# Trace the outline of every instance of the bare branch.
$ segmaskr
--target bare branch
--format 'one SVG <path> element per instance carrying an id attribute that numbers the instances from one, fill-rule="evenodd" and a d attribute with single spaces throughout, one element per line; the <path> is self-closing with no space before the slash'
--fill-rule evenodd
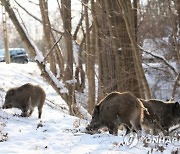
<path id="1" fill-rule="evenodd" d="M 172 70 L 175 76 L 179 75 L 178 74 L 174 67 L 168 63 L 166 59 L 165 58 L 154 54 L 146 50 L 145 50 L 140 46 L 138 47 L 144 52 L 150 55 L 155 58 L 160 60 L 161 61 Z"/>
<path id="2" fill-rule="evenodd" d="M 36 20 L 42 24 L 42 20 L 38 18 L 34 15 L 28 11 L 21 5 L 15 0 L 14 0 L 17 5 L 29 15 Z M 62 32 L 56 29 L 51 26 L 51 29 L 56 32 L 63 36 L 64 34 L 64 32 Z"/>
<path id="3" fill-rule="evenodd" d="M 73 35 L 73 40 L 76 40 L 78 31 L 79 31 L 80 27 L 82 24 L 83 18 L 84 20 L 84 16 L 81 12 L 81 17 L 77 26 Z M 82 11 L 83 13 L 83 10 Z"/>
<path id="4" fill-rule="evenodd" d="M 53 45 L 47 54 L 44 59 L 44 63 L 51 52 L 52 52 L 55 46 L 59 43 L 62 38 L 62 36 L 60 36 L 60 37 Z"/>

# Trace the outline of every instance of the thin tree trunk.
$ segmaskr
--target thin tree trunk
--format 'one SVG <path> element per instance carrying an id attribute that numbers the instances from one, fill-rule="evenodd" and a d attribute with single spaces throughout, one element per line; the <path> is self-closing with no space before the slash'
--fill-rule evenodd
<path id="1" fill-rule="evenodd" d="M 173 17 L 171 7 L 170 0 L 168 0 L 168 7 L 170 16 L 170 20 L 172 27 L 173 38 L 174 40 L 175 46 L 175 50 L 177 54 L 178 60 L 179 65 L 180 63 L 180 45 L 178 45 L 176 34 L 177 33 L 175 29 L 176 29 L 176 25 L 173 19 Z M 178 12 L 179 14 L 179 11 Z"/>
<path id="2" fill-rule="evenodd" d="M 44 34 L 45 44 L 46 54 L 49 50 L 50 51 L 52 45 L 51 34 L 51 27 L 48 15 L 48 6 L 47 1 L 43 0 L 39 0 L 41 14 L 42 18 L 43 28 Z M 51 52 L 49 55 L 50 69 L 53 73 L 53 74 L 57 74 L 56 73 L 55 58 L 54 53 L 55 52 Z"/>
<path id="3" fill-rule="evenodd" d="M 133 9 L 134 21 L 134 29 L 135 41 L 138 42 L 138 37 L 137 39 L 138 34 L 137 36 L 138 27 L 138 23 L 137 19 L 138 21 L 138 17 L 137 13 L 139 0 L 133 0 L 133 7 L 134 11 Z"/>
<path id="4" fill-rule="evenodd" d="M 99 10 L 97 8 L 98 5 L 99 7 L 99 1 L 96 1 L 96 5 L 94 1 L 95 0 L 91 0 L 91 11 L 93 19 L 93 27 L 95 30 L 95 47 L 97 59 L 98 67 L 98 73 L 99 71 L 98 80 L 98 93 L 97 102 L 98 102 L 104 97 L 103 94 L 103 86 L 102 82 L 103 80 L 102 65 L 102 56 L 101 47 L 100 32 L 100 24 L 98 20 L 99 16 L 99 14 L 95 11 Z"/>
<path id="5" fill-rule="evenodd" d="M 88 109 L 89 113 L 92 113 L 93 110 L 95 105 L 95 86 L 94 69 L 94 54 L 93 47 L 92 47 L 90 47 L 90 43 L 93 46 L 93 43 L 91 43 L 91 42 L 90 37 L 90 28 L 89 23 L 88 6 L 88 0 L 84 0 L 83 3 L 84 1 L 84 12 L 85 16 L 86 32 L 86 48 L 87 56 L 86 54 L 87 64 L 87 69 L 88 85 Z M 92 35 L 94 35 L 93 33 Z"/>
<path id="6" fill-rule="evenodd" d="M 71 0 L 61 0 L 61 9 L 63 24 L 65 37 L 65 41 L 67 52 L 67 56 L 66 67 L 65 71 L 64 82 L 65 82 L 67 87 L 68 87 L 69 93 L 69 95 L 67 99 L 69 105 L 71 110 L 70 109 L 70 114 L 76 114 L 74 110 L 75 107 L 76 109 L 76 103 L 74 90 L 75 86 L 74 88 L 73 71 L 73 49 L 72 45 L 71 28 Z"/>
<path id="7" fill-rule="evenodd" d="M 5 60 L 6 64 L 9 64 L 11 62 L 10 59 L 9 46 L 8 35 L 7 30 L 7 26 L 6 19 L 7 21 L 6 17 L 6 13 L 3 6 L 2 7 L 2 12 L 3 16 L 2 14 L 3 22 L 3 34 L 4 40 L 5 54 Z"/>
<path id="8" fill-rule="evenodd" d="M 76 68 L 75 74 L 76 84 L 75 89 L 79 92 L 83 92 L 83 91 L 85 87 L 85 71 L 83 69 L 83 65 L 82 67 L 83 61 L 82 63 L 83 58 L 82 56 L 82 52 L 86 37 L 86 35 L 84 35 L 84 37 L 81 42 L 79 47 L 78 56 L 78 66 Z"/>

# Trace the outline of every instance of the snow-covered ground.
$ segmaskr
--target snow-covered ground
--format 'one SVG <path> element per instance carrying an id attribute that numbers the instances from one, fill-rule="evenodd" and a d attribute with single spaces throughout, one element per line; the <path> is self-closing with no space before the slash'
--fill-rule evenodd
<path id="1" fill-rule="evenodd" d="M 158 137 L 147 136 L 138 141 L 137 138 L 127 136 L 125 137 L 123 136 L 124 132 L 119 130 L 119 136 L 113 136 L 106 132 L 100 134 L 96 134 L 92 135 L 84 133 L 86 127 L 89 122 L 69 115 L 68 116 L 67 106 L 60 96 L 58 96 L 51 86 L 46 83 L 40 75 L 38 68 L 35 63 L 21 64 L 10 64 L 0 63 L 0 107 L 3 104 L 6 91 L 10 88 L 22 85 L 28 82 L 34 84 L 38 84 L 43 87 L 46 92 L 47 96 L 46 103 L 43 108 L 42 119 L 38 120 L 38 115 L 36 107 L 31 117 L 27 118 L 21 117 L 16 115 L 22 113 L 17 109 L 8 109 L 4 110 L 0 108 L 0 153 L 60 153 L 64 153 L 68 154 L 71 153 L 75 154 L 92 153 L 98 154 L 105 153 L 112 153 L 110 154 L 119 153 L 135 153 L 141 154 L 148 153 L 168 153 L 180 151 L 180 140 L 167 140 L 165 137 L 161 140 L 154 140 Z M 160 142 L 159 144 L 156 142 Z"/>

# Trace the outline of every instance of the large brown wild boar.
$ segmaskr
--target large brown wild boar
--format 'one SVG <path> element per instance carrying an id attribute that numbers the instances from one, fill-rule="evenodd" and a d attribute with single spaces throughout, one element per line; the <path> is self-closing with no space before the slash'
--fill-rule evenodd
<path id="1" fill-rule="evenodd" d="M 141 123 L 143 119 L 144 109 L 145 109 L 141 101 L 138 100 L 132 93 L 128 92 L 121 93 L 117 92 L 113 92 L 109 94 L 106 97 L 100 101 L 100 103 L 95 106 L 90 124 L 91 125 L 88 125 L 86 129 L 89 131 L 94 130 L 92 131 L 97 131 L 99 128 L 106 127 L 109 129 L 109 133 L 112 134 L 117 135 L 118 133 L 118 129 L 119 125 L 123 124 L 127 129 L 127 132 L 129 132 L 131 128 L 136 131 L 141 130 Z"/>
<path id="2" fill-rule="evenodd" d="M 5 98 L 5 102 L 2 108 L 4 109 L 13 108 L 19 108 L 22 112 L 21 116 L 22 115 L 24 117 L 29 117 L 32 113 L 34 111 L 34 107 L 37 106 L 38 108 L 38 118 L 41 118 L 43 104 L 44 104 L 46 96 L 45 91 L 39 86 L 33 85 L 29 83 L 28 83 L 19 87 L 13 88 L 7 91 Z"/>
<path id="3" fill-rule="evenodd" d="M 169 128 L 174 125 L 180 124 L 180 105 L 177 101 L 176 103 L 170 102 L 162 102 L 164 101 L 154 99 L 146 100 L 141 99 L 142 102 L 145 108 L 146 107 L 148 110 L 149 114 L 145 113 L 144 116 L 143 126 L 148 133 L 151 129 L 153 134 L 157 134 L 160 132 L 164 133 L 164 135 L 168 135 L 169 131 Z"/>

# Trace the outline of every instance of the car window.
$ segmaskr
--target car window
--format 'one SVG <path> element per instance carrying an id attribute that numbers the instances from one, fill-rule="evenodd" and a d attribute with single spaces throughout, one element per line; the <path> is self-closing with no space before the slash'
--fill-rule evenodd
<path id="1" fill-rule="evenodd" d="M 20 54 L 24 54 L 23 50 L 17 50 L 17 54 L 19 55 Z"/>
<path id="2" fill-rule="evenodd" d="M 13 56 L 24 54 L 26 54 L 26 52 L 22 49 L 10 49 L 10 55 Z M 3 49 L 0 50 L 0 55 L 3 56 L 5 55 L 5 50 Z"/>
<path id="3" fill-rule="evenodd" d="M 17 54 L 16 50 L 10 50 L 10 54 L 13 55 L 17 55 Z"/>

